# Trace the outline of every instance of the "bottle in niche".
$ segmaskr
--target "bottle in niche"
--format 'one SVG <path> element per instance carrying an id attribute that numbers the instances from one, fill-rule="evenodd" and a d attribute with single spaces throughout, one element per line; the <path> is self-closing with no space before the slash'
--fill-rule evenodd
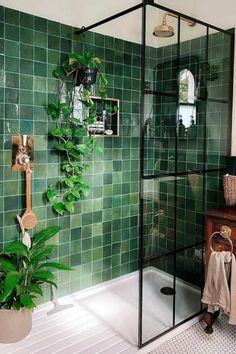
<path id="1" fill-rule="evenodd" d="M 185 126 L 184 126 L 182 118 L 179 118 L 178 133 L 178 137 L 181 138 L 185 138 Z M 178 116 L 181 117 L 183 116 Z"/>
<path id="2" fill-rule="evenodd" d="M 195 123 L 193 118 L 192 117 L 191 124 L 188 129 L 187 132 L 188 138 L 196 138 L 197 136 L 197 127 Z"/>

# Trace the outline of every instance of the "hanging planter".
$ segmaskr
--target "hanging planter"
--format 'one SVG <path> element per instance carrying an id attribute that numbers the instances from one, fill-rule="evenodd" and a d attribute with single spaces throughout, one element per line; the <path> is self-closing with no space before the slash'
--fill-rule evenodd
<path id="1" fill-rule="evenodd" d="M 77 69 L 77 75 L 76 86 L 78 86 L 82 84 L 88 86 L 95 84 L 97 77 L 98 69 L 96 68 L 82 68 L 82 67 Z"/>

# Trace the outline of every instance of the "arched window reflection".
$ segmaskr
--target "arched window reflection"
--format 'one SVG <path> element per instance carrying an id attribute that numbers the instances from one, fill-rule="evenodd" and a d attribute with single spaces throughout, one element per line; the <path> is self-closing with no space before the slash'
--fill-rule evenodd
<path id="1" fill-rule="evenodd" d="M 195 90 L 195 82 L 193 74 L 188 69 L 184 69 L 180 72 L 179 77 L 179 121 L 181 118 L 181 122 L 185 127 L 189 127 L 192 124 L 196 124 L 196 115 L 195 94 L 194 96 Z"/>

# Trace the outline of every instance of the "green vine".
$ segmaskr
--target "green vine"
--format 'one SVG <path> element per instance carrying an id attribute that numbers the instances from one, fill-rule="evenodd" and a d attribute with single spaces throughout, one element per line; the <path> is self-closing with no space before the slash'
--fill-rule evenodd
<path id="1" fill-rule="evenodd" d="M 53 74 L 59 81 L 59 91 L 56 99 L 50 102 L 48 106 L 48 113 L 52 120 L 56 122 L 56 127 L 49 133 L 52 137 L 59 138 L 56 147 L 62 158 L 61 169 L 63 173 L 63 177 L 59 178 L 58 184 L 49 186 L 46 193 L 47 200 L 51 203 L 54 210 L 57 214 L 62 215 L 66 212 L 74 212 L 74 203 L 89 193 L 89 185 L 85 182 L 83 174 L 90 167 L 85 161 L 85 156 L 97 151 L 102 152 L 101 147 L 96 143 L 96 139 L 89 130 L 89 125 L 93 124 L 96 120 L 96 111 L 94 107 L 94 103 L 91 97 L 91 86 L 83 81 L 78 84 L 78 79 L 81 71 L 94 68 L 97 72 L 96 87 L 101 98 L 105 100 L 107 97 L 107 86 L 108 82 L 105 75 L 99 71 L 99 67 L 101 60 L 88 51 L 84 55 L 78 55 L 74 53 L 69 54 L 59 67 L 54 70 Z M 79 117 L 74 115 L 75 107 L 75 102 L 80 105 L 81 113 Z"/>

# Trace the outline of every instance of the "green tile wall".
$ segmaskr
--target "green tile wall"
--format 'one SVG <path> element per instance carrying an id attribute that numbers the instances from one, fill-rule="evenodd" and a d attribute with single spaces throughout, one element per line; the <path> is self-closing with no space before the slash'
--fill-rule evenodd
<path id="1" fill-rule="evenodd" d="M 86 33 L 87 48 L 103 59 L 103 69 L 109 80 L 109 96 L 120 99 L 120 137 L 116 138 L 109 137 L 97 139 L 103 148 L 103 152 L 88 159 L 92 166 L 85 177 L 91 186 L 91 192 L 88 198 L 78 203 L 74 214 L 57 217 L 53 214 L 50 204 L 46 206 L 43 195 L 48 185 L 56 181 L 60 173 L 58 154 L 52 149 L 56 143 L 47 137 L 47 133 L 55 125 L 49 121 L 46 111 L 47 104 L 57 92 L 57 82 L 52 75 L 53 70 L 67 53 L 73 51 L 79 53 L 85 50 L 81 37 L 74 35 L 75 28 L 6 8 L 0 7 L 0 150 L 0 248 L 20 236 L 15 216 L 24 212 L 24 177 L 22 173 L 11 172 L 11 135 L 25 134 L 33 135 L 35 142 L 35 167 L 33 173 L 32 200 L 33 209 L 39 221 L 35 231 L 48 226 L 57 224 L 64 228 L 54 240 L 58 245 L 54 258 L 75 267 L 75 271 L 70 273 L 58 273 L 59 296 L 112 279 L 136 270 L 137 266 L 139 191 L 139 118 L 140 86 L 140 46 L 133 43 L 91 32 Z"/>

